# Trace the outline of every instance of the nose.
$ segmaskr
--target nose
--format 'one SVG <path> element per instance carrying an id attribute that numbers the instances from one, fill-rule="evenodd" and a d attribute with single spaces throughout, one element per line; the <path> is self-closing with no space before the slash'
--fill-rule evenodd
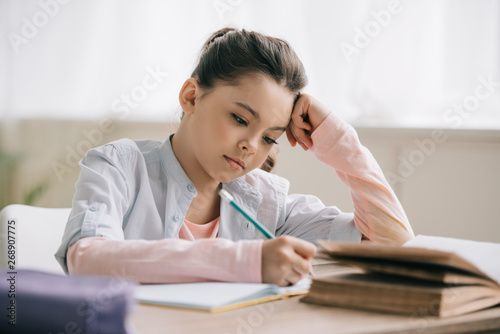
<path id="1" fill-rule="evenodd" d="M 252 154 L 256 152 L 257 151 L 258 143 L 258 138 L 255 138 L 258 136 L 254 136 L 254 137 L 245 139 L 240 141 L 239 146 L 240 149 L 247 152 L 248 154 Z"/>

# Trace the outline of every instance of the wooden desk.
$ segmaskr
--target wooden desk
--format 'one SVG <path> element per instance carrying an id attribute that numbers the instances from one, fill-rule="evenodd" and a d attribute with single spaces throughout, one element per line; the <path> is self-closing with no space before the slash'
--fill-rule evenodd
<path id="1" fill-rule="evenodd" d="M 425 333 L 500 333 L 500 307 L 493 308 L 457 317 L 442 319 L 438 319 L 434 317 L 412 317 L 321 306 L 299 302 L 301 297 L 293 297 L 285 300 L 280 300 L 215 314 L 156 306 L 139 304 L 131 316 L 131 323 L 141 334 L 170 333 L 236 334 L 317 333 L 382 333 L 386 334 Z M 331 263 L 315 265 L 314 270 L 315 274 L 320 277 L 334 273 L 344 272 L 349 269 Z"/>

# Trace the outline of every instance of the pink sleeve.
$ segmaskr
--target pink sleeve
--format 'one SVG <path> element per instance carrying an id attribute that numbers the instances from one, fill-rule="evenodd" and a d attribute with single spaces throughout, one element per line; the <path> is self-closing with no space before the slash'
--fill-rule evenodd
<path id="1" fill-rule="evenodd" d="M 369 239 L 376 242 L 402 244 L 415 236 L 413 232 L 405 213 L 395 194 L 385 178 L 381 169 L 369 150 L 360 144 L 356 131 L 351 126 L 332 113 L 329 115 L 312 134 L 313 145 L 311 150 L 318 159 L 334 168 L 342 181 L 349 187 L 354 207 L 354 222 L 359 231 Z"/>
<path id="2" fill-rule="evenodd" d="M 112 276 L 118 276 L 138 281 L 142 283 L 174 283 L 185 282 L 218 281 L 262 283 L 261 264 L 262 240 L 246 240 L 235 242 L 224 239 L 202 239 L 195 241 L 190 241 L 179 239 L 166 239 L 153 241 L 141 240 L 131 240 L 119 241 L 111 240 L 101 237 L 89 237 L 81 239 L 69 247 L 67 254 L 68 269 L 71 274 L 88 274 Z"/>

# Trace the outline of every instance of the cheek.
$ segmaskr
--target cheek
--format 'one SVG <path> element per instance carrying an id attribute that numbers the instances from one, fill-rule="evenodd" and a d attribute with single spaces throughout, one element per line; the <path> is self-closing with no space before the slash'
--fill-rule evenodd
<path id="1" fill-rule="evenodd" d="M 230 142 L 234 141 L 234 129 L 232 129 L 229 125 L 222 122 L 219 122 L 216 126 L 212 127 L 211 131 L 212 131 L 210 138 L 213 138 L 212 144 L 217 144 L 222 146 L 226 146 Z"/>
<path id="2" fill-rule="evenodd" d="M 254 160 L 254 168 L 260 167 L 263 164 L 270 153 L 272 148 L 266 145 L 262 145 L 259 149 L 259 150 Z"/>
<path id="3" fill-rule="evenodd" d="M 201 144 L 204 146 L 208 145 L 212 146 L 215 144 L 220 143 L 227 140 L 228 132 L 227 125 L 223 124 L 220 119 L 208 118 L 203 118 L 205 119 L 200 119 L 197 128 L 198 128 L 199 140 L 201 140 Z"/>

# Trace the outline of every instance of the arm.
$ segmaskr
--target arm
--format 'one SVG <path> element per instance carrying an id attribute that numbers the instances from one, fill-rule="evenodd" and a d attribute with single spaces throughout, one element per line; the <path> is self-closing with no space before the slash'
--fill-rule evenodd
<path id="1" fill-rule="evenodd" d="M 67 254 L 67 259 L 69 272 L 73 274 L 88 274 L 125 277 L 144 283 L 169 283 L 209 281 L 224 281 L 258 283 L 262 282 L 261 267 L 262 240 L 257 240 L 233 242 L 225 239 L 201 239 L 193 242 L 179 239 L 165 239 L 156 241 L 138 240 L 111 240 L 101 237 L 90 237 L 81 239 L 70 247 Z"/>
<path id="2" fill-rule="evenodd" d="M 125 241 L 125 235 L 123 230 L 124 218 L 132 205 L 136 204 L 140 188 L 143 194 L 140 200 L 152 202 L 154 197 L 148 195 L 148 183 L 144 182 L 140 185 L 136 174 L 147 175 L 146 166 L 142 161 L 142 154 L 134 148 L 133 143 L 122 142 L 106 145 L 89 151 L 80 163 L 81 173 L 77 183 L 72 212 L 67 224 L 62 243 L 56 255 L 63 267 L 70 273 L 121 276 L 147 283 L 187 282 L 212 280 L 231 281 L 261 282 L 261 241 L 248 241 L 236 243 L 220 239 L 202 240 L 194 242 L 176 239 L 168 239 L 149 241 L 138 239 L 154 239 L 158 234 L 161 238 L 161 230 L 150 233 L 149 237 L 140 237 Z M 161 218 L 154 216 L 155 206 L 149 206 L 142 219 L 156 219 L 159 224 Z M 126 223 L 141 226 L 141 221 L 130 222 Z"/>
<path id="3" fill-rule="evenodd" d="M 354 206 L 354 222 L 358 230 L 368 239 L 377 242 L 402 244 L 412 238 L 414 235 L 405 213 L 401 205 L 371 153 L 361 144 L 354 129 L 349 125 L 329 111 L 311 96 L 303 94 L 298 100 L 292 114 L 292 121 L 287 131 L 287 136 L 293 147 L 298 142 L 305 150 L 310 149 L 318 159 L 334 168 L 342 181 L 349 187 Z"/>
<path id="4" fill-rule="evenodd" d="M 155 216 L 155 207 L 150 207 L 142 213 L 142 220 L 155 219 L 160 225 L 155 232 L 148 226 L 149 237 L 136 237 L 126 240 L 123 229 L 124 217 L 137 197 L 137 178 L 132 175 L 132 171 L 145 172 L 145 165 L 141 163 L 140 154 L 128 146 L 106 145 L 90 151 L 81 162 L 81 174 L 77 184 L 72 213 L 68 221 L 61 245 L 56 253 L 56 257 L 66 271 L 71 273 L 121 276 L 148 283 L 191 282 L 217 280 L 215 281 L 261 282 L 282 284 L 295 283 L 303 274 L 309 272 L 308 265 L 302 257 L 312 258 L 314 250 L 304 246 L 297 240 L 283 239 L 263 242 L 259 240 L 234 242 L 222 239 L 209 239 L 194 241 L 181 240 L 174 238 L 150 241 L 162 235 L 162 228 L 160 218 Z M 152 202 L 152 198 L 142 196 L 141 201 Z M 146 194 L 147 183 L 139 187 Z M 141 224 L 140 221 L 128 221 L 127 224 Z M 295 256 L 296 251 L 303 257 Z"/>

